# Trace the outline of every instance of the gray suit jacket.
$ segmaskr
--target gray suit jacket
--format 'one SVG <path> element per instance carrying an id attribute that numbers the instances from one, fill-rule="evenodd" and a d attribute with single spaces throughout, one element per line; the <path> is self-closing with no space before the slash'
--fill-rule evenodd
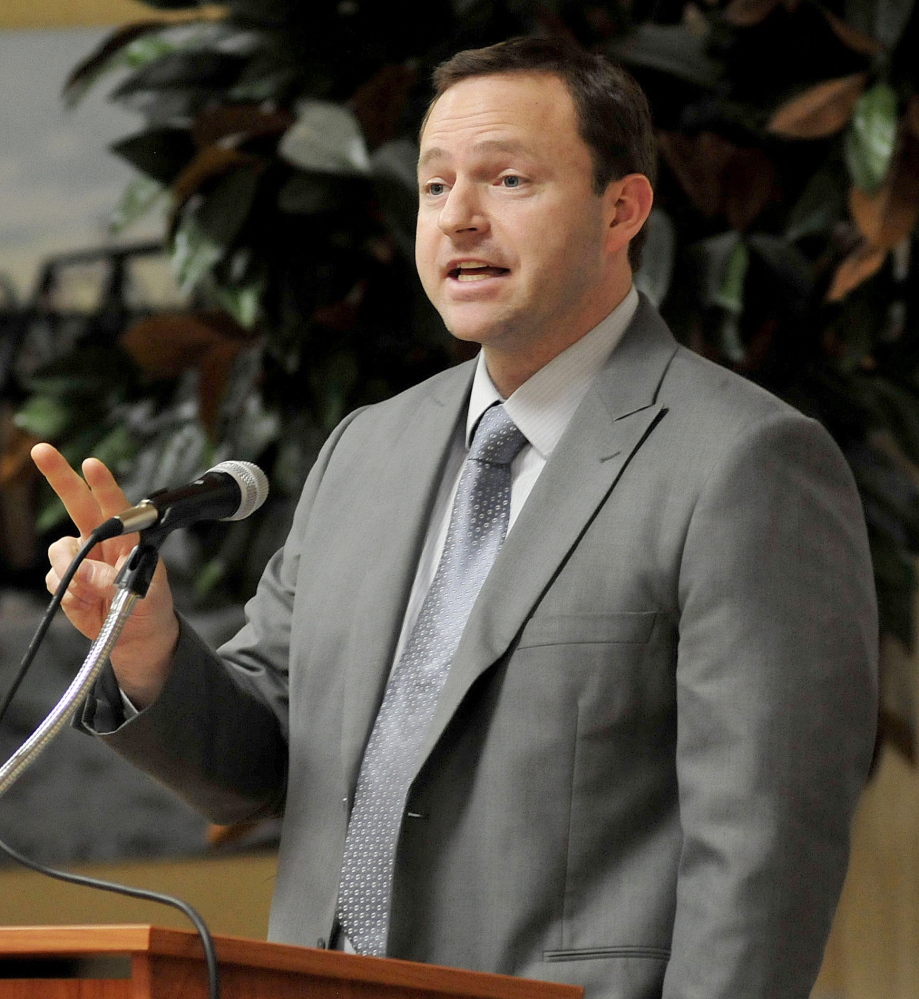
<path id="1" fill-rule="evenodd" d="M 389 951 L 391 956 L 582 984 L 590 999 L 806 997 L 816 973 L 847 863 L 849 824 L 871 757 L 876 707 L 876 623 L 872 577 L 861 508 L 846 464 L 824 430 L 760 389 L 678 346 L 656 312 L 644 300 L 627 334 L 585 398 L 512 529 L 471 614 L 412 785 L 397 856 Z M 467 401 L 472 369 L 466 364 L 347 419 L 332 435 L 307 483 L 288 542 L 268 567 L 241 633 L 215 656 L 186 628 L 168 687 L 155 705 L 123 726 L 103 692 L 87 708 L 83 723 L 221 822 L 285 812 L 271 938 L 310 945 L 327 940 L 332 929 L 348 809 L 364 747 L 379 705 L 445 455 Z"/>

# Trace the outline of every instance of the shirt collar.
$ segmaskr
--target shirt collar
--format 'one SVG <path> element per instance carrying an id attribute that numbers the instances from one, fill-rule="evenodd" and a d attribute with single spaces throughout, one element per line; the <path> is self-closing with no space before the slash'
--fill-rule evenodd
<path id="1" fill-rule="evenodd" d="M 468 449 L 477 422 L 485 411 L 496 402 L 503 403 L 511 419 L 543 459 L 548 459 L 584 397 L 592 381 L 619 343 L 637 308 L 639 297 L 633 285 L 623 301 L 595 327 L 534 374 L 506 400 L 501 397 L 489 376 L 482 351 L 478 356 L 468 409 L 465 442 Z"/>

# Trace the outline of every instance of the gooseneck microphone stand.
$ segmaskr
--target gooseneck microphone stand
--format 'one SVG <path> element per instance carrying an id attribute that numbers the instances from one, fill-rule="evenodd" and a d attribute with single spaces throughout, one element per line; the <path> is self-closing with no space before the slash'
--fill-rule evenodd
<path id="1" fill-rule="evenodd" d="M 140 540 L 115 578 L 116 593 L 99 634 L 93 643 L 80 670 L 56 706 L 31 736 L 0 769 L 0 796 L 34 763 L 47 746 L 71 720 L 103 669 L 137 601 L 147 594 L 159 557 L 159 548 L 172 526 L 156 525 L 140 533 Z M 0 848 L 16 861 L 38 872 L 62 881 L 112 891 L 117 893 L 170 905 L 182 911 L 194 925 L 201 938 L 207 964 L 210 999 L 220 999 L 219 975 L 215 950 L 209 930 L 196 910 L 181 900 L 153 892 L 49 868 L 24 856 L 0 840 Z M 50 622 L 50 617 L 59 604 L 78 566 L 101 537 L 92 536 L 83 546 L 66 573 L 4 702 L 4 711 L 24 675 Z"/>
<path id="2" fill-rule="evenodd" d="M 137 601 L 146 595 L 159 558 L 158 550 L 166 534 L 153 529 L 142 533 L 140 542 L 133 550 L 116 578 L 115 585 L 117 591 L 99 634 L 93 643 L 80 670 L 56 706 L 29 738 L 0 769 L 0 796 L 4 793 L 31 765 L 49 744 L 71 720 L 103 669 Z"/>

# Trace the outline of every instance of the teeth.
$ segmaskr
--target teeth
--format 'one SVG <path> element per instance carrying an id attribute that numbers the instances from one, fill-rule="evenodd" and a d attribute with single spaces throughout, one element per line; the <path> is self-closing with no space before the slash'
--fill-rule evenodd
<path id="1" fill-rule="evenodd" d="M 473 281 L 481 281 L 500 273 L 503 269 L 485 262 L 477 261 L 464 261 L 456 266 L 450 273 L 456 280 L 468 282 Z"/>

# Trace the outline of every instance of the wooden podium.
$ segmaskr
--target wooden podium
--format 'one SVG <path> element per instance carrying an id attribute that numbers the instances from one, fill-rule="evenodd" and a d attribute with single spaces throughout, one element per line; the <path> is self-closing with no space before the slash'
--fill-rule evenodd
<path id="1" fill-rule="evenodd" d="M 368 958 L 336 952 L 269 943 L 242 938 L 214 936 L 220 969 L 223 999 L 417 999 L 582 999 L 583 988 L 389 959 Z M 17 927 L 0 928 L 0 967 L 7 976 L 25 962 L 47 962 L 46 969 L 58 960 L 79 959 L 88 971 L 88 978 L 36 977 L 0 978 L 0 999 L 207 999 L 207 974 L 200 940 L 195 932 L 142 925 L 119 926 Z"/>

